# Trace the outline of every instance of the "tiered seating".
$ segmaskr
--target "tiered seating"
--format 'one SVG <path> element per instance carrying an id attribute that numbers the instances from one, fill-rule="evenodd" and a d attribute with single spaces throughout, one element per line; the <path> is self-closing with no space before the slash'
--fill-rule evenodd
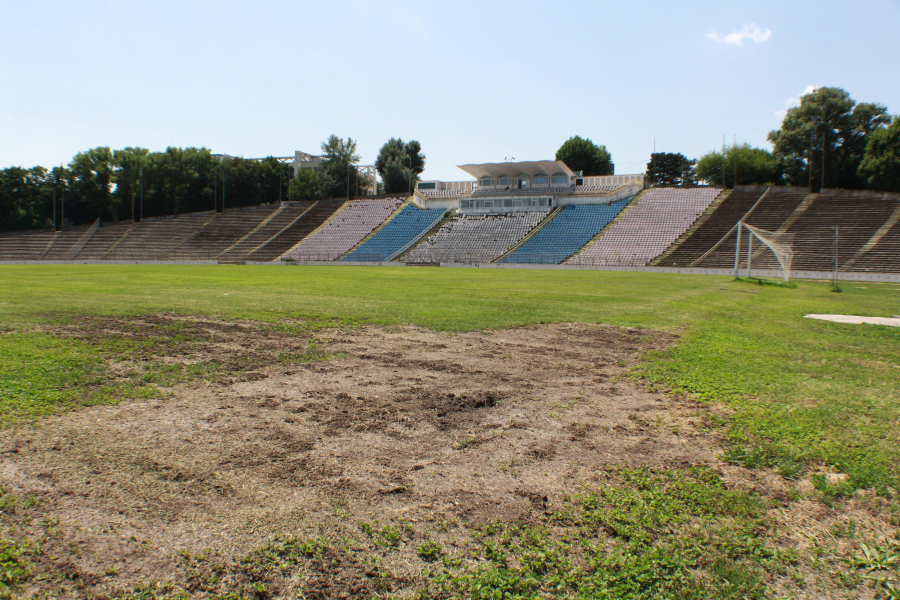
<path id="1" fill-rule="evenodd" d="M 209 213 L 194 213 L 181 215 L 171 218 L 163 218 L 146 220 L 135 225 L 122 239 L 115 247 L 110 249 L 104 256 L 103 260 L 160 260 L 173 249 L 198 230 L 204 224 L 215 216 Z"/>
<path id="2" fill-rule="evenodd" d="M 630 198 L 603 205 L 565 205 L 554 218 L 517 249 L 498 262 L 504 263 L 557 264 L 568 258 L 586 244 L 614 219 L 630 200 Z"/>
<path id="3" fill-rule="evenodd" d="M 413 204 L 408 204 L 380 230 L 353 251 L 341 259 L 346 261 L 377 262 L 384 261 L 411 244 L 431 229 L 442 217 L 445 211 L 441 209 L 427 210 L 421 209 Z"/>
<path id="4" fill-rule="evenodd" d="M 877 244 L 858 260 L 849 270 L 860 272 L 870 271 L 892 273 L 900 273 L 900 221 L 890 228 Z"/>
<path id="5" fill-rule="evenodd" d="M 403 202 L 399 197 L 390 199 L 358 199 L 353 201 L 331 220 L 284 255 L 283 259 L 302 261 L 329 261 L 336 260 L 355 246 L 388 218 Z"/>
<path id="6" fill-rule="evenodd" d="M 721 188 L 658 188 L 649 191 L 616 223 L 592 245 L 567 262 L 573 264 L 619 266 L 642 266 L 661 253 L 692 225 L 721 191 Z"/>
<path id="7" fill-rule="evenodd" d="M 57 233 L 51 230 L 25 234 L 5 234 L 0 237 L 0 260 L 7 261 L 30 260 L 39 260 L 46 249 Z"/>
<path id="8" fill-rule="evenodd" d="M 209 221 L 181 245 L 174 249 L 165 257 L 169 260 L 216 260 L 219 254 L 249 233 L 276 210 L 281 206 L 264 205 L 247 209 L 233 209 L 217 214 L 214 219 Z"/>
<path id="9" fill-rule="evenodd" d="M 526 235 L 548 215 L 543 212 L 516 212 L 507 214 L 459 215 L 440 228 L 433 236 L 421 243 L 408 254 L 404 261 L 410 263 L 433 263 L 448 262 L 471 263 L 488 263 L 493 261 Z"/>
<path id="10" fill-rule="evenodd" d="M 78 226 L 57 232 L 50 246 L 41 258 L 43 260 L 65 260 L 69 259 L 69 254 L 73 247 L 89 229 L 91 226 Z"/>
<path id="11" fill-rule="evenodd" d="M 439 190 L 435 189 L 433 190 L 418 190 L 419 193 L 429 198 L 455 198 L 460 195 L 467 195 L 469 192 L 465 190 Z"/>
<path id="12" fill-rule="evenodd" d="M 310 202 L 292 203 L 292 205 L 284 206 L 279 210 L 263 225 L 242 240 L 236 245 L 220 255 L 217 260 L 226 263 L 242 263 L 250 253 L 275 236 L 301 216 L 314 203 Z"/>
<path id="13" fill-rule="evenodd" d="M 808 195 L 808 190 L 804 188 L 781 188 L 771 187 L 761 199 L 752 213 L 744 218 L 744 222 L 755 227 L 768 231 L 777 231 L 791 215 Z M 728 268 L 734 265 L 735 253 L 736 233 L 730 233 L 718 247 L 694 266 L 712 268 Z"/>
<path id="14" fill-rule="evenodd" d="M 660 266 L 678 266 L 685 267 L 690 265 L 710 249 L 740 221 L 766 191 L 765 187 L 748 188 L 742 189 L 738 188 L 732 191 L 707 219 L 671 254 L 660 262 Z M 731 242 L 731 251 L 733 256 L 734 241 Z"/>
<path id="15" fill-rule="evenodd" d="M 543 195 L 554 194 L 563 194 L 569 192 L 572 188 L 568 186 L 550 187 L 542 186 L 540 187 L 512 188 L 508 189 L 502 188 L 498 189 L 484 188 L 478 189 L 473 192 L 472 196 L 519 195 L 524 195 L 539 194 Z"/>
<path id="16" fill-rule="evenodd" d="M 259 262 L 268 262 L 276 259 L 289 250 L 324 223 L 338 210 L 342 207 L 345 201 L 319 201 L 300 218 L 260 247 L 249 254 L 245 260 Z"/>
<path id="17" fill-rule="evenodd" d="M 572 194 L 595 194 L 599 193 L 603 194 L 611 192 L 623 186 L 620 184 L 614 184 L 610 185 L 576 185 L 573 190 Z"/>
<path id="18" fill-rule="evenodd" d="M 856 254 L 897 209 L 899 202 L 895 199 L 885 199 L 883 194 L 874 194 L 868 197 L 857 194 L 853 196 L 832 193 L 819 195 L 812 204 L 786 231 L 794 234 L 792 246 L 794 254 L 792 262 L 792 270 L 828 271 L 834 267 L 834 227 L 838 227 L 838 244 L 837 251 L 838 265 L 842 265 Z M 763 268 L 778 265 L 773 256 L 758 261 L 754 255 L 753 264 Z"/>
<path id="19" fill-rule="evenodd" d="M 78 260 L 98 260 L 102 259 L 116 241 L 120 239 L 133 225 L 130 221 L 121 223 L 115 223 L 108 225 L 102 225 L 96 230 L 87 243 L 74 258 Z"/>

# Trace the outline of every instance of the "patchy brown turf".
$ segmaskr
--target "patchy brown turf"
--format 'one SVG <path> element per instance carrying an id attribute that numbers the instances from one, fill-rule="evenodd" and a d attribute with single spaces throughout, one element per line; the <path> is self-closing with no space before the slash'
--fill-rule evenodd
<path id="1" fill-rule="evenodd" d="M 40 518 L 23 525 L 34 539 L 43 535 L 46 547 L 38 567 L 48 578 L 37 577 L 27 593 L 48 592 L 76 595 L 116 595 L 151 581 L 171 582 L 197 592 L 207 589 L 211 563 L 222 566 L 218 577 L 247 578 L 233 562 L 275 536 L 343 540 L 346 547 L 387 523 L 400 524 L 405 551 L 385 552 L 374 562 L 349 552 L 321 556 L 302 580 L 279 578 L 276 572 L 262 576 L 270 590 L 286 596 L 301 588 L 307 598 L 366 596 L 378 590 L 414 591 L 427 564 L 412 550 L 427 539 L 452 548 L 467 544 L 466 527 L 492 519 L 511 521 L 551 510 L 579 486 L 603 480 L 606 466 L 626 464 L 670 468 L 709 464 L 731 479 L 776 496 L 783 485 L 718 462 L 719 437 L 703 428 L 696 404 L 644 389 L 623 375 L 646 351 L 666 347 L 674 338 L 659 332 L 575 324 L 559 324 L 449 335 L 406 326 L 318 330 L 316 351 L 309 351 L 309 337 L 252 324 L 158 316 L 138 319 L 87 319 L 55 333 L 76 336 L 125 336 L 154 338 L 134 360 L 178 361 L 188 364 L 211 360 L 251 371 L 216 382 L 195 381 L 168 389 L 165 399 L 88 408 L 0 432 L 2 483 L 21 498 L 33 493 L 40 502 Z M 188 559 L 213 548 L 217 561 Z M 169 339 L 155 340 L 160 327 L 173 332 Z M 326 360 L 292 364 L 293 360 L 330 357 Z M 117 365 L 125 373 L 139 366 Z"/>

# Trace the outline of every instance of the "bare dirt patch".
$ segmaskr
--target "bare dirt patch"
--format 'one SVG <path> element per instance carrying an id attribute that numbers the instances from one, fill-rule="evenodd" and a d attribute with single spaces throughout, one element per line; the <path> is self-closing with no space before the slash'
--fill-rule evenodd
<path id="1" fill-rule="evenodd" d="M 628 464 L 677 469 L 692 465 L 718 465 L 719 439 L 699 428 L 696 404 L 647 390 L 622 375 L 648 350 L 664 348 L 674 338 L 658 332 L 576 324 L 559 324 L 457 334 L 437 333 L 413 327 L 369 327 L 315 331 L 320 350 L 335 358 L 294 364 L 284 356 L 309 356 L 310 335 L 256 325 L 170 317 L 130 319 L 93 320 L 59 332 L 68 335 L 120 335 L 155 340 L 160 327 L 171 328 L 165 354 L 188 362 L 215 360 L 245 371 L 217 381 L 196 381 L 166 390 L 168 398 L 84 409 L 0 433 L 0 477 L 19 498 L 32 494 L 40 501 L 42 518 L 24 526 L 32 538 L 41 537 L 52 553 L 44 552 L 38 570 L 53 576 L 37 580 L 28 593 L 45 591 L 73 595 L 115 595 L 152 581 L 170 582 L 200 594 L 210 579 L 195 557 L 213 548 L 221 577 L 264 582 L 270 594 L 287 595 L 301 589 L 307 598 L 370 595 L 376 590 L 413 592 L 427 564 L 414 550 L 425 541 L 436 541 L 452 549 L 467 544 L 467 527 L 493 519 L 526 521 L 559 505 L 562 498 L 582 486 L 603 481 L 605 467 Z M 338 541 L 342 552 L 319 557 L 302 578 L 279 579 L 275 573 L 251 575 L 235 561 L 277 536 Z M 377 539 L 387 550 L 375 558 L 355 552 L 365 539 Z M 160 359 L 160 341 L 145 344 L 145 359 Z"/>

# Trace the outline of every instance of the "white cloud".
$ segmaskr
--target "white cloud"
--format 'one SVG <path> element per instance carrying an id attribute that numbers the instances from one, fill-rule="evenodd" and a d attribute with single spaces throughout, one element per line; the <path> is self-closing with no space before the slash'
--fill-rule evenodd
<path id="1" fill-rule="evenodd" d="M 739 29 L 723 36 L 716 32 L 707 33 L 707 37 L 714 41 L 734 45 L 743 45 L 744 40 L 748 39 L 756 43 L 768 41 L 772 37 L 772 32 L 769 28 L 762 29 L 754 23 L 745 24 Z"/>
<path id="2" fill-rule="evenodd" d="M 773 113 L 781 120 L 783 120 L 787 113 L 788 109 L 799 105 L 801 97 L 814 91 L 821 86 L 808 85 L 801 94 L 796 97 L 789 97 L 786 101 L 784 108 Z"/>

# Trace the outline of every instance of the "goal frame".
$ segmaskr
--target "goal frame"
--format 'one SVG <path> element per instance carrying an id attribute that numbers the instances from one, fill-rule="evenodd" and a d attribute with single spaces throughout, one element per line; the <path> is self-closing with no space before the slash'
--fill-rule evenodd
<path id="1" fill-rule="evenodd" d="M 785 282 L 789 282 L 791 274 L 791 266 L 793 255 L 793 249 L 789 245 L 786 251 L 785 248 L 776 248 L 773 243 L 761 236 L 756 232 L 773 233 L 752 226 L 740 220 L 737 225 L 737 235 L 735 252 L 734 273 L 735 278 L 740 278 L 742 235 L 742 231 L 746 229 L 747 245 L 747 279 L 752 276 L 753 241 L 754 237 L 762 244 L 770 249 L 780 264 L 782 272 L 782 277 Z"/>

